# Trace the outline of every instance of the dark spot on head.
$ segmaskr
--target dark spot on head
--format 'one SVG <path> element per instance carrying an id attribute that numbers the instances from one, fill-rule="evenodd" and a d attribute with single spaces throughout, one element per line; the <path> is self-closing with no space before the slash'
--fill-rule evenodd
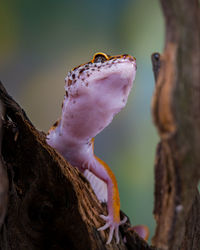
<path id="1" fill-rule="evenodd" d="M 65 93 L 66 97 L 68 97 L 68 92 L 66 90 Z"/>
<path id="2" fill-rule="evenodd" d="M 83 68 L 79 71 L 80 75 L 85 69 Z"/>
<path id="3" fill-rule="evenodd" d="M 85 84 L 87 88 L 88 86 L 89 85 L 87 81 Z"/>
<path id="4" fill-rule="evenodd" d="M 69 87 L 72 83 L 72 80 L 70 79 L 68 79 L 68 85 Z"/>
<path id="5" fill-rule="evenodd" d="M 90 70 L 94 71 L 96 69 L 93 68 Z"/>
<path id="6" fill-rule="evenodd" d="M 74 79 L 75 78 L 75 74 L 72 74 L 72 78 Z"/>
<path id="7" fill-rule="evenodd" d="M 57 120 L 53 125 L 53 127 L 57 127 L 59 123 L 60 120 Z"/>
<path id="8" fill-rule="evenodd" d="M 91 76 L 89 75 L 91 74 L 87 73 L 87 77 Z"/>
<path id="9" fill-rule="evenodd" d="M 83 77 L 82 80 L 83 81 L 86 79 Z"/>

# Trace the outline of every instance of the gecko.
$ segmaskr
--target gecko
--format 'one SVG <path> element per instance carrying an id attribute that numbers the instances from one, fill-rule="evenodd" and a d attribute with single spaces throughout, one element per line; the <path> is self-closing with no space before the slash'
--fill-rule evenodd
<path id="1" fill-rule="evenodd" d="M 99 215 L 106 222 L 103 226 L 97 229 L 100 231 L 109 229 L 109 235 L 106 243 L 109 244 L 115 234 L 117 244 L 119 241 L 119 226 L 126 222 L 127 218 L 120 219 L 120 201 L 118 188 L 116 178 L 108 165 L 94 154 L 94 137 L 110 124 L 114 116 L 122 110 L 125 106 L 135 78 L 136 72 L 136 60 L 133 56 L 126 54 L 114 56 L 110 56 L 102 52 L 94 53 L 92 60 L 72 69 L 65 78 L 65 93 L 64 100 L 62 104 L 62 111 L 61 118 L 51 128 L 47 135 L 47 143 L 58 151 L 72 166 L 76 167 L 86 176 L 99 200 L 107 202 L 108 215 Z"/>

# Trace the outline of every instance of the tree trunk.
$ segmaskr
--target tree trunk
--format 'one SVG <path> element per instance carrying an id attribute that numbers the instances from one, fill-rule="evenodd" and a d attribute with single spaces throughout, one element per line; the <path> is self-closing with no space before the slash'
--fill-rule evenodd
<path id="1" fill-rule="evenodd" d="M 152 108 L 154 120 L 158 130 L 161 140 L 157 148 L 155 168 L 155 202 L 154 213 L 157 224 L 156 232 L 152 241 L 155 246 L 163 249 L 178 250 L 176 249 L 189 250 L 196 250 L 200 249 L 200 199 L 197 187 L 200 175 L 200 9 L 198 0 L 161 0 L 161 4 L 165 18 L 166 34 L 165 49 L 163 55 L 159 56 L 157 53 L 152 56 L 156 81 L 156 89 L 154 95 Z"/>

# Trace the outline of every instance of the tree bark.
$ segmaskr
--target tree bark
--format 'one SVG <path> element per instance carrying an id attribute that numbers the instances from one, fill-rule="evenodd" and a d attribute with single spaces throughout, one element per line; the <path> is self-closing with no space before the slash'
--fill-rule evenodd
<path id="1" fill-rule="evenodd" d="M 161 4 L 165 19 L 166 31 L 165 52 L 160 56 L 157 54 L 152 56 L 156 81 L 156 87 L 153 99 L 152 109 L 154 121 L 159 133 L 161 140 L 157 148 L 155 167 L 155 201 L 154 214 L 157 224 L 156 232 L 152 241 L 155 246 L 164 250 L 166 249 L 175 250 L 180 249 L 185 250 L 200 249 L 200 199 L 197 187 L 200 176 L 200 70 L 200 8 L 198 0 L 161 0 Z"/>

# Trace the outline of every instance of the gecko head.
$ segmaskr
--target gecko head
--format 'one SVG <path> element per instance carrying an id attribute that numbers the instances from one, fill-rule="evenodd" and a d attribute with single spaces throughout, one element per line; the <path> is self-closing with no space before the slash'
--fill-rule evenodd
<path id="1" fill-rule="evenodd" d="M 126 54 L 115 56 L 110 56 L 104 53 L 96 53 L 90 62 L 81 65 L 75 68 L 70 71 L 65 79 L 66 84 L 65 86 L 66 94 L 69 98 L 79 100 L 82 105 L 86 102 L 94 103 L 94 105 L 98 106 L 98 109 L 106 110 L 112 110 L 114 114 L 120 111 L 126 104 L 133 82 L 135 78 L 136 70 L 136 59 L 131 56 Z"/>

